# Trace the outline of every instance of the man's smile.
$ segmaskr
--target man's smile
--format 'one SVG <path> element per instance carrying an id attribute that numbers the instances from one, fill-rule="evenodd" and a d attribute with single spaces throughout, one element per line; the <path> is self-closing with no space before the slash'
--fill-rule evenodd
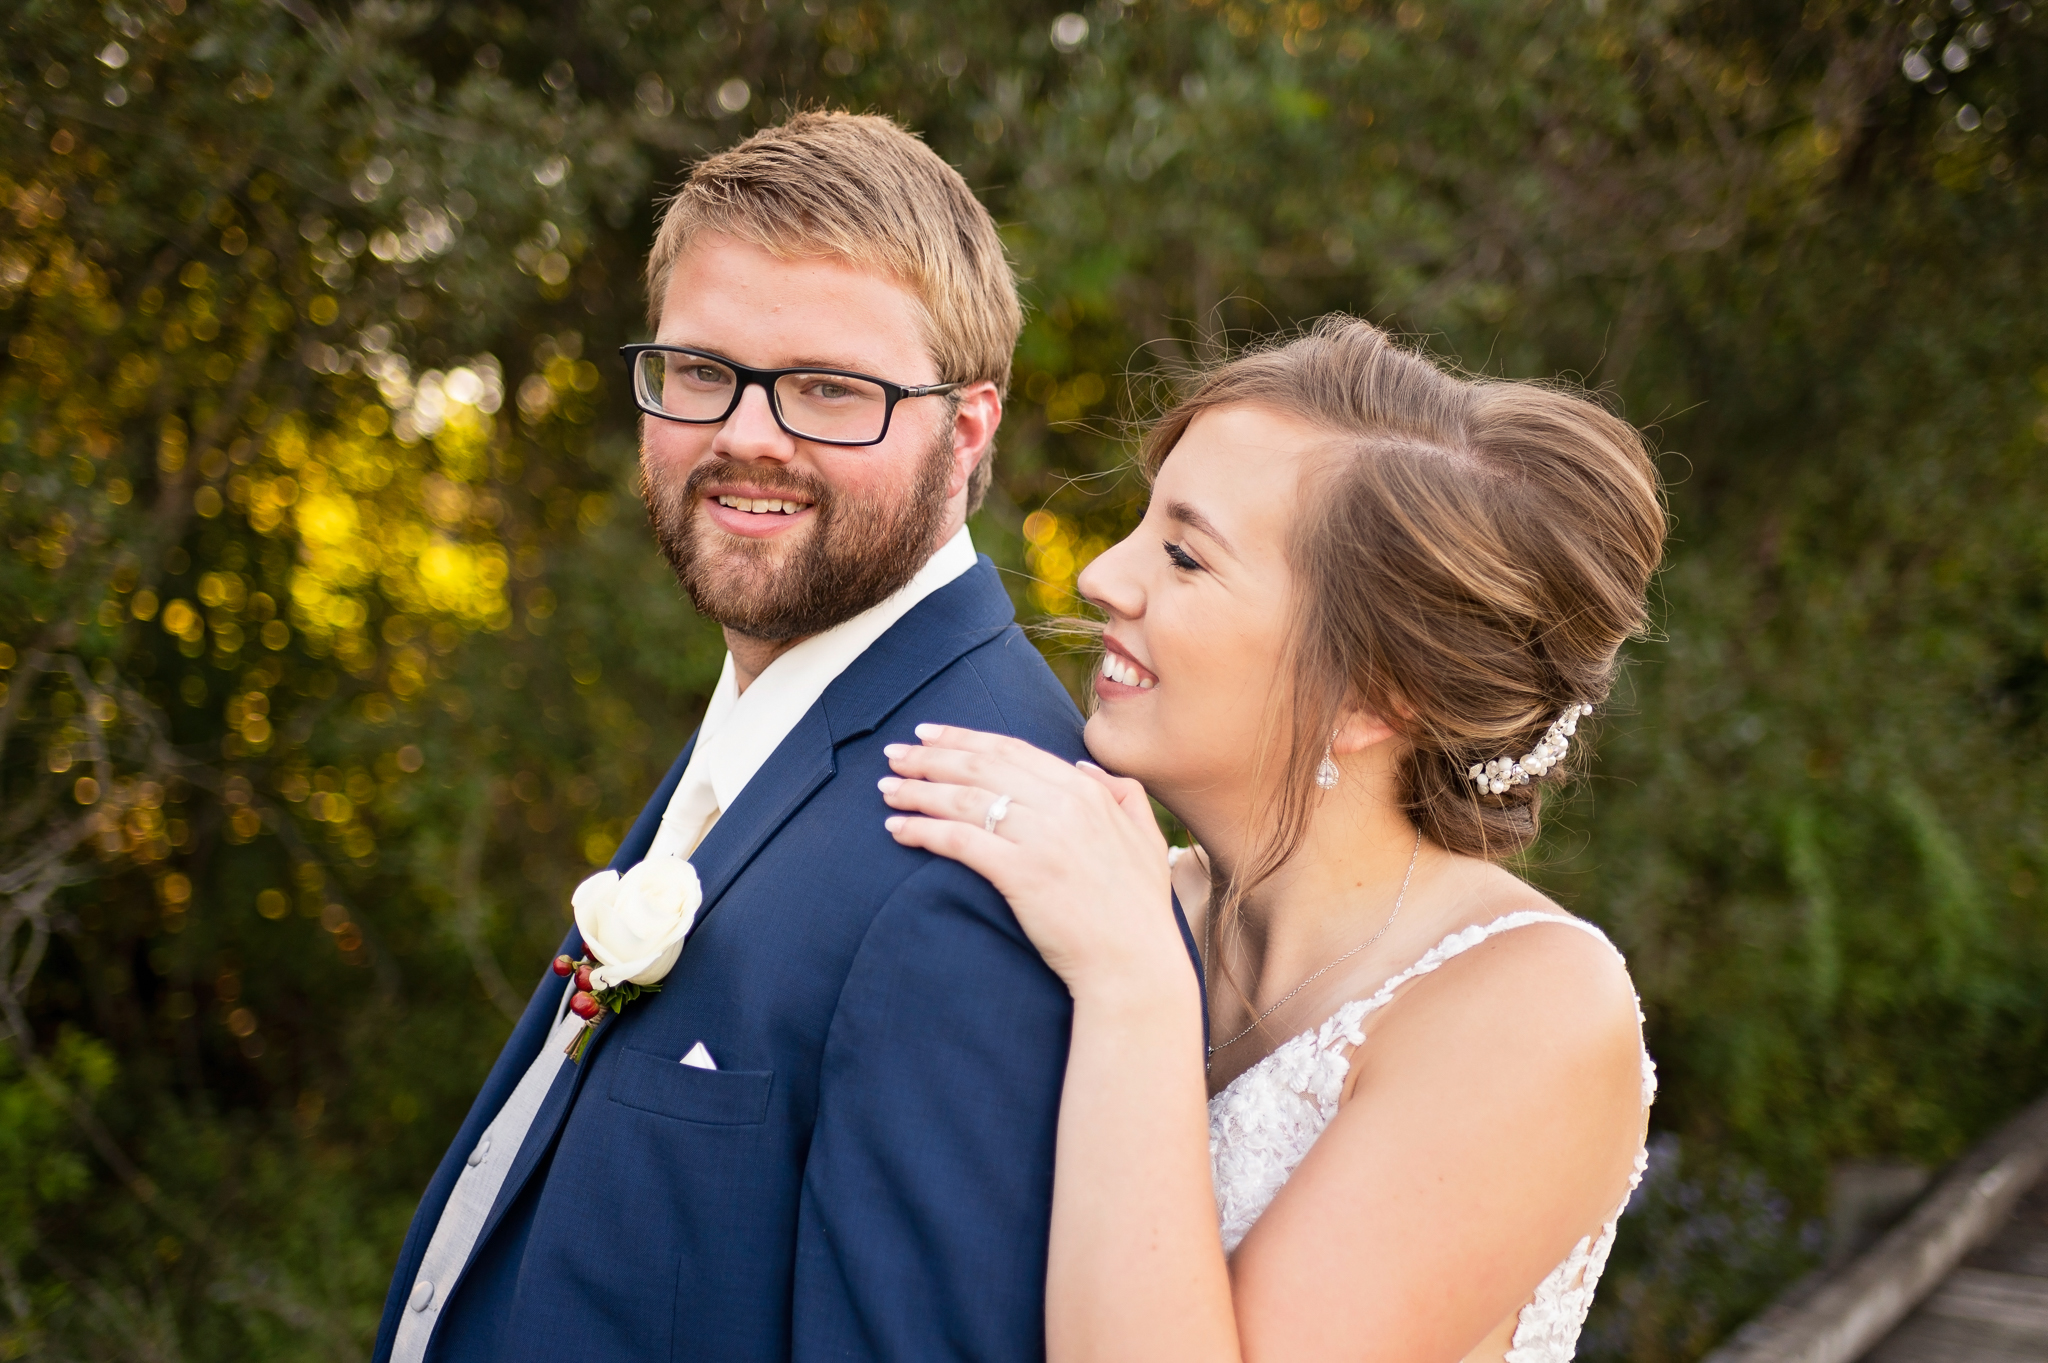
<path id="1" fill-rule="evenodd" d="M 714 499 L 718 504 L 732 509 L 754 513 L 794 514 L 809 507 L 809 503 L 786 499 L 764 498 L 749 498 L 725 494 Z"/>
<path id="2" fill-rule="evenodd" d="M 803 494 L 781 489 L 727 485 L 723 487 L 714 485 L 703 490 L 703 503 L 707 518 L 720 529 L 737 536 L 756 539 L 772 538 L 813 518 L 817 503 Z"/>

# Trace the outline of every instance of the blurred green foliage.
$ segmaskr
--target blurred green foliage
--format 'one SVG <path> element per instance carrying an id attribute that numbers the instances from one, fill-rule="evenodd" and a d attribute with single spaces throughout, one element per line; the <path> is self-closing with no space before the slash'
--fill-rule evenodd
<path id="1" fill-rule="evenodd" d="M 1569 904 L 1605 924 L 1633 959 L 1665 1081 L 1655 1123 L 1686 1150 L 1625 1228 L 1587 1354 L 1693 1358 L 1811 1257 L 1797 1224 L 1818 1211 L 1831 1162 L 1878 1155 L 1940 1163 L 2048 1082 L 2048 486 L 2045 19 L 2022 0 L 1218 0 L 983 7 L 918 0 L 691 0 L 673 5 L 281 0 L 21 0 L 0 52 L 0 896 L 0 1357 L 361 1358 L 411 1205 L 565 923 L 568 888 L 608 853 L 693 724 L 722 648 L 676 593 L 634 510 L 633 433 L 612 349 L 645 333 L 637 273 L 658 198 L 691 158 L 809 103 L 892 112 L 963 170 L 1003 222 L 1032 307 L 979 544 L 1009 568 L 1026 614 L 1070 610 L 1074 573 L 1130 525 L 1141 497 L 1124 438 L 1180 362 L 1335 307 L 1382 319 L 1489 373 L 1582 376 L 1659 436 L 1677 521 L 1659 620 L 1603 733 L 1603 764 L 1530 867 Z"/>

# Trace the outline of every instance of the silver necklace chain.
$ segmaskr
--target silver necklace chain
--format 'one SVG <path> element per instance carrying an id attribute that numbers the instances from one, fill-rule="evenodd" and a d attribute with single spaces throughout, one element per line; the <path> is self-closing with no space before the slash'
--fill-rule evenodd
<path id="1" fill-rule="evenodd" d="M 1253 1032 L 1270 1016 L 1320 977 L 1374 944 L 1383 937 L 1397 919 L 1419 857 L 1421 834 L 1418 828 L 1414 849 L 1391 913 L 1388 918 L 1374 934 L 1305 978 L 1285 995 L 1257 1016 L 1247 1027 L 1226 1041 L 1205 1047 L 1206 1057 L 1212 1058 L 1216 1053 L 1237 1043 Z"/>

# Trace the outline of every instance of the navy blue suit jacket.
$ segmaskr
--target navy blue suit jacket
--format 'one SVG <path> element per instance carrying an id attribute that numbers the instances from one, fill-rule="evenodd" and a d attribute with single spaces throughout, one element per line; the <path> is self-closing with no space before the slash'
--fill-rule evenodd
<path id="1" fill-rule="evenodd" d="M 1079 714 L 1014 619 L 999 578 L 988 560 L 926 598 L 840 675 L 757 773 L 692 857 L 705 891 L 700 917 L 664 986 L 604 1023 L 580 1064 L 565 1067 L 545 1101 L 429 1347 L 430 1363 L 515 1363 L 519 1360 L 1035 1360 L 1043 1357 L 1043 1292 L 1057 1111 L 1068 1043 L 1070 1000 L 991 886 L 964 866 L 898 845 L 883 830 L 883 744 L 915 741 L 913 726 L 928 720 L 1012 734 L 1068 759 L 1083 757 Z M 546 973 L 423 1198 L 398 1261 L 376 1349 L 384 1363 L 427 1244 L 467 1154 L 536 1055 L 560 1001 L 561 983 Z M 690 754 L 684 750 L 612 862 L 621 871 L 644 856 Z M 701 1040 L 716 1061 L 716 1072 L 678 1063 Z"/>

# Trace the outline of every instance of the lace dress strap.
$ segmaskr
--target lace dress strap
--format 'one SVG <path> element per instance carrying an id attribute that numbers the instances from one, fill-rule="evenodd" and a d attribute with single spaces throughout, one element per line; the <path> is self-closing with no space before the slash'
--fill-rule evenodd
<path id="1" fill-rule="evenodd" d="M 1275 1057 L 1293 1048 L 1294 1052 L 1280 1067 L 1291 1071 L 1298 1091 L 1314 1099 L 1325 1122 L 1334 1116 L 1349 1065 L 1348 1050 L 1364 1043 L 1364 1021 L 1391 1002 L 1400 990 L 1414 980 L 1431 973 L 1494 935 L 1541 922 L 1568 925 L 1598 940 L 1620 959 L 1620 952 L 1596 925 L 1564 914 L 1527 910 L 1507 914 L 1484 924 L 1476 924 L 1450 934 L 1405 969 L 1384 981 L 1372 995 L 1343 1004 L 1312 1033 L 1305 1033 L 1273 1053 Z M 1642 1054 L 1642 1101 L 1645 1109 L 1653 1103 L 1657 1087 L 1655 1067 L 1645 1048 Z M 1645 1021 L 1638 998 L 1638 1023 Z"/>

